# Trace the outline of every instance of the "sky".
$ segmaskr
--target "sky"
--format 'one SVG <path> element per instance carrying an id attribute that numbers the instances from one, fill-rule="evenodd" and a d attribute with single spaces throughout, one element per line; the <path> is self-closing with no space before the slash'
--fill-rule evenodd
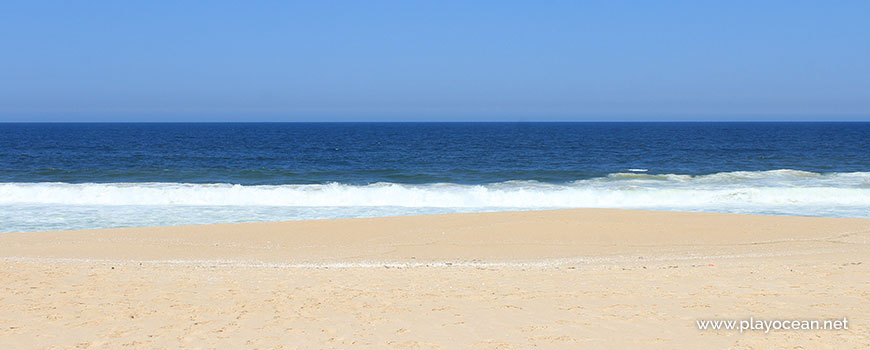
<path id="1" fill-rule="evenodd" d="M 5 1 L 0 2 L 0 121 L 495 121 L 754 120 L 870 120 L 870 1 L 326 1 Z"/>

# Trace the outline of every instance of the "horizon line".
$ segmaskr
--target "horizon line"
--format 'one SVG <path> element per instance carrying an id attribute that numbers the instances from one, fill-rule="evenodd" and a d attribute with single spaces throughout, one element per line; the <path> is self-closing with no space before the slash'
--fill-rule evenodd
<path id="1" fill-rule="evenodd" d="M 538 121 L 524 120 L 472 120 L 466 121 L 448 120 L 444 121 L 434 120 L 407 121 L 385 120 L 335 121 L 310 121 L 306 120 L 296 121 L 0 121 L 0 124 L 508 124 L 525 124 L 548 123 L 554 124 L 563 123 L 870 123 L 870 119 L 865 120 L 612 120 L 608 121 L 602 120 L 542 120 Z"/>

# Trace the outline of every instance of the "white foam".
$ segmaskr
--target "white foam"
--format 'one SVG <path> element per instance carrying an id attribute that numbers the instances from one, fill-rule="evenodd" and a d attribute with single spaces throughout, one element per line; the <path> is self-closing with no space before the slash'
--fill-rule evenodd
<path id="1" fill-rule="evenodd" d="M 135 183 L 74 184 L 64 183 L 0 183 L 0 219 L 6 222 L 0 231 L 226 222 L 377 216 L 478 211 L 566 208 L 624 208 L 824 216 L 870 217 L 870 172 L 822 174 L 795 170 L 777 170 L 758 172 L 733 172 L 696 176 L 673 174 L 618 173 L 604 177 L 557 184 L 528 181 L 516 181 L 479 185 L 467 185 L 443 183 L 418 185 L 387 183 L 364 185 L 331 184 L 307 185 L 247 186 L 229 184 Z"/>
<path id="2" fill-rule="evenodd" d="M 447 208 L 503 207 L 520 208 L 569 207 L 684 207 L 751 204 L 790 205 L 870 205 L 870 173 L 849 173 L 821 174 L 790 170 L 760 172 L 735 172 L 696 176 L 671 174 L 659 175 L 619 173 L 603 178 L 576 181 L 568 184 L 552 184 L 529 181 L 513 181 L 483 185 L 437 184 L 412 185 L 408 184 L 378 183 L 367 185 L 325 184 L 303 185 L 246 186 L 230 184 L 147 183 L 91 183 L 79 184 L 57 183 L 0 183 L 0 205 L 25 204 L 99 205 L 216 206 L 350 207 L 424 207 Z"/>

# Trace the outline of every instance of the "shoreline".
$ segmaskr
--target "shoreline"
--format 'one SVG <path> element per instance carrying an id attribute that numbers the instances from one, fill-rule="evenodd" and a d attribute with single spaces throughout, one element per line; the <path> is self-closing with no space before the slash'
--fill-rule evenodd
<path id="1" fill-rule="evenodd" d="M 264 265 L 315 266 L 319 263 L 337 265 L 342 263 L 410 265 L 449 263 L 467 265 L 525 263 L 545 261 L 582 263 L 584 259 L 619 262 L 621 257 L 656 247 L 654 257 L 677 259 L 704 255 L 726 257 L 771 256 L 802 252 L 807 248 L 836 250 L 838 243 L 855 235 L 870 234 L 870 219 L 755 215 L 614 209 L 563 209 L 555 210 L 467 213 L 358 218 L 144 227 L 5 233 L 0 236 L 0 257 L 151 261 L 231 261 Z M 789 246 L 785 249 L 771 250 L 769 246 Z"/>
<path id="2" fill-rule="evenodd" d="M 321 222 L 347 220 L 386 219 L 397 218 L 436 217 L 445 216 L 491 214 L 539 213 L 558 212 L 585 211 L 608 211 L 629 213 L 634 212 L 668 213 L 683 214 L 699 214 L 728 215 L 742 217 L 767 217 L 800 218 L 836 219 L 855 220 L 866 220 L 870 221 L 870 217 L 823 216 L 807 215 L 778 214 L 735 213 L 720 211 L 694 211 L 663 209 L 634 209 L 612 208 L 584 207 L 579 208 L 533 209 L 456 212 L 447 213 L 395 215 L 379 216 L 353 217 L 327 218 L 288 220 L 262 221 L 238 222 L 208 223 L 197 224 L 159 225 L 89 228 L 53 230 L 21 231 L 16 231 L 0 233 L 0 235 L 9 234 L 24 234 L 33 233 L 94 231 L 111 230 L 128 230 L 162 228 L 190 228 L 221 225 L 275 224 L 305 222 Z"/>

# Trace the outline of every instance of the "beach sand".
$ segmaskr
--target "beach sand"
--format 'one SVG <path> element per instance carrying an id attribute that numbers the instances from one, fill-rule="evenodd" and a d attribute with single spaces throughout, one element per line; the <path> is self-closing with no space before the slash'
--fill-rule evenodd
<path id="1" fill-rule="evenodd" d="M 571 210 L 439 215 L 377 218 L 0 234 L 0 349 L 87 348 L 243 348 L 332 349 L 355 348 L 392 349 L 606 349 L 611 348 L 870 349 L 870 219 L 849 219 L 616 210 L 581 209 Z M 849 330 L 700 331 L 695 321 L 710 319 L 748 319 L 848 319 Z"/>

